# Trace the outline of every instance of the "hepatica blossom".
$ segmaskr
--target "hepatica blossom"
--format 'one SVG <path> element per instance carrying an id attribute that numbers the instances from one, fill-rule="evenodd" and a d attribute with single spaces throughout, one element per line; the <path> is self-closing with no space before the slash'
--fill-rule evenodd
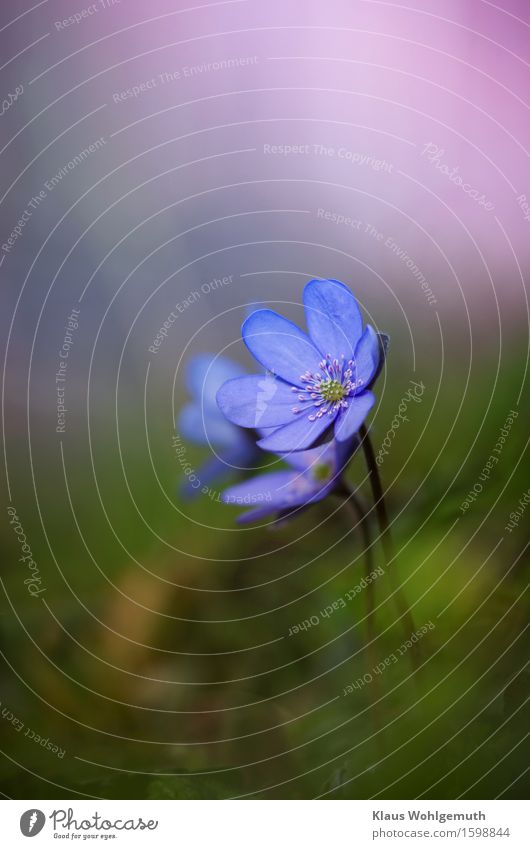
<path id="1" fill-rule="evenodd" d="M 222 493 L 222 501 L 227 504 L 252 508 L 239 516 L 237 521 L 242 524 L 274 514 L 282 518 L 312 504 L 322 500 L 340 487 L 342 482 L 342 473 L 353 452 L 358 445 L 356 437 L 353 441 L 341 442 L 334 441 L 315 448 L 281 456 L 292 468 L 257 475 L 246 481 L 230 487 Z"/>
<path id="2" fill-rule="evenodd" d="M 257 444 L 264 449 L 279 453 L 305 450 L 333 436 L 340 442 L 350 441 L 363 423 L 376 400 L 371 388 L 379 372 L 387 339 L 368 325 L 363 330 L 363 320 L 355 298 L 347 287 L 339 281 L 314 279 L 305 286 L 303 298 L 308 335 L 280 314 L 268 309 L 258 309 L 243 322 L 242 333 L 244 342 L 257 361 L 268 371 L 266 375 L 236 376 L 226 381 L 216 394 L 219 407 L 230 422 L 246 428 L 273 428 Z"/>
<path id="3" fill-rule="evenodd" d="M 186 384 L 192 399 L 181 411 L 177 424 L 178 431 L 185 439 L 196 444 L 209 446 L 215 453 L 194 475 L 194 480 L 185 487 L 185 493 L 191 495 L 194 491 L 200 491 L 200 486 L 205 485 L 227 473 L 232 468 L 250 465 L 259 453 L 255 443 L 255 434 L 248 432 L 228 421 L 221 412 L 216 401 L 216 394 L 219 388 L 225 381 L 240 378 L 244 373 L 243 369 L 229 358 L 206 353 L 195 356 L 189 361 L 186 371 Z"/>

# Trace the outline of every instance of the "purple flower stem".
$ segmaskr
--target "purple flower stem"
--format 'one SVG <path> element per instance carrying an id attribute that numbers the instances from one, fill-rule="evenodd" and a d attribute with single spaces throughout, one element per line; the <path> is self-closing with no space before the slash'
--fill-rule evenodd
<path id="1" fill-rule="evenodd" d="M 355 515 L 356 521 L 356 525 L 359 525 L 363 543 L 363 551 L 365 558 L 365 574 L 367 578 L 374 571 L 373 548 L 373 544 L 367 511 L 359 498 L 347 483 L 343 483 L 343 487 L 340 491 L 341 495 L 345 496 L 344 505 Z M 367 627 L 369 643 L 373 643 L 375 639 L 375 585 L 372 580 L 366 588 L 367 594 Z"/>
<path id="2" fill-rule="evenodd" d="M 362 539 L 365 562 L 365 576 L 368 578 L 374 570 L 373 543 L 368 513 L 362 501 L 348 484 L 343 481 L 341 486 L 337 493 L 343 499 L 343 504 L 353 515 L 355 519 L 355 527 L 359 525 Z M 370 668 L 374 669 L 377 663 L 377 657 L 375 651 L 376 632 L 375 621 L 375 582 L 371 579 L 366 586 L 367 610 L 367 648 Z M 382 733 L 383 723 L 381 711 L 382 693 L 379 677 L 375 676 L 374 680 L 375 696 L 373 704 L 373 713 L 375 732 L 378 737 L 378 748 L 381 755 L 384 750 L 384 737 Z"/>
<path id="3" fill-rule="evenodd" d="M 379 524 L 383 549 L 387 568 L 394 590 L 399 616 L 402 620 L 406 631 L 407 640 L 416 630 L 413 616 L 399 583 L 396 579 L 395 570 L 392 565 L 396 560 L 396 555 L 392 539 L 382 484 L 371 440 L 364 423 L 359 430 L 359 434 L 369 474 L 375 509 Z M 410 651 L 411 663 L 414 672 L 417 672 L 419 657 L 418 643 L 415 643 Z"/>

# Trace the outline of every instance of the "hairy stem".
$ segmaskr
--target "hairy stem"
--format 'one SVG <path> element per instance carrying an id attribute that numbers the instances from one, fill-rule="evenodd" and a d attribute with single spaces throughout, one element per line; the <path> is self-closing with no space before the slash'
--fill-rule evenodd
<path id="1" fill-rule="evenodd" d="M 396 556 L 391 533 L 382 484 L 371 440 L 365 425 L 362 425 L 359 431 L 364 454 L 369 474 L 375 509 L 379 524 L 381 534 L 381 538 L 387 569 L 393 588 L 399 614 L 405 626 L 409 631 L 408 637 L 416 630 L 413 616 L 395 574 L 395 566 Z M 411 650 L 412 663 L 415 670 L 417 669 L 417 642 Z"/>
<path id="2" fill-rule="evenodd" d="M 363 543 L 363 551 L 365 558 L 365 574 L 367 578 L 374 571 L 373 548 L 373 543 L 366 509 L 358 497 L 348 485 L 343 484 L 342 494 L 348 499 L 343 502 L 346 507 L 354 513 L 359 524 Z M 372 580 L 367 587 L 367 629 L 369 642 L 372 643 L 375 638 L 375 588 Z"/>
<path id="3" fill-rule="evenodd" d="M 363 551 L 365 559 L 365 575 L 367 579 L 374 570 L 373 543 L 369 520 L 365 506 L 350 486 L 343 482 L 338 494 L 344 499 L 342 503 L 355 517 L 359 525 L 363 544 Z M 376 630 L 375 623 L 375 585 L 373 580 L 369 580 L 366 587 L 367 611 L 367 644 L 369 661 L 372 671 L 375 667 L 377 662 L 375 651 Z M 375 675 L 374 680 L 375 691 L 374 708 L 374 719 L 375 731 L 380 735 L 383 724 L 380 707 L 381 693 L 379 678 Z M 378 747 L 383 747 L 383 739 L 378 737 Z"/>

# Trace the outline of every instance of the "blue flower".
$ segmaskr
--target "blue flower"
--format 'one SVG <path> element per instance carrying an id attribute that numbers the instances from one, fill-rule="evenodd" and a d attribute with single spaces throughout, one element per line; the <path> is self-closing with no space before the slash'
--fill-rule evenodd
<path id="1" fill-rule="evenodd" d="M 281 456 L 292 468 L 260 474 L 248 480 L 230 487 L 223 492 L 221 497 L 224 503 L 242 507 L 248 506 L 252 508 L 239 516 L 237 522 L 244 524 L 271 514 L 276 514 L 282 518 L 299 512 L 303 508 L 322 500 L 341 486 L 343 471 L 354 450 L 359 446 L 358 438 L 346 442 L 332 442 L 312 449 Z"/>
<path id="2" fill-rule="evenodd" d="M 363 322 L 357 302 L 347 287 L 338 281 L 314 279 L 305 286 L 303 297 L 308 335 L 291 322 L 268 308 L 257 310 L 244 321 L 242 328 L 243 339 L 251 354 L 269 371 L 265 376 L 249 375 L 228 380 L 217 393 L 217 400 L 220 408 L 229 421 L 246 428 L 274 428 L 257 443 L 261 448 L 278 453 L 305 450 L 334 435 L 339 442 L 349 441 L 358 430 L 375 402 L 375 396 L 370 390 L 382 366 L 387 337 L 376 333 L 368 324 L 363 331 Z"/>
<path id="3" fill-rule="evenodd" d="M 192 484 L 189 480 L 184 488 L 184 494 L 191 495 L 199 491 L 201 485 L 205 485 L 226 474 L 235 467 L 244 467 L 251 464 L 259 453 L 256 448 L 255 435 L 229 422 L 220 411 L 216 401 L 216 394 L 219 388 L 225 381 L 240 378 L 245 374 L 239 365 L 228 358 L 205 353 L 194 356 L 188 363 L 186 371 L 186 384 L 193 400 L 182 409 L 177 424 L 178 431 L 185 439 L 196 444 L 209 446 L 216 453 L 195 473 Z"/>

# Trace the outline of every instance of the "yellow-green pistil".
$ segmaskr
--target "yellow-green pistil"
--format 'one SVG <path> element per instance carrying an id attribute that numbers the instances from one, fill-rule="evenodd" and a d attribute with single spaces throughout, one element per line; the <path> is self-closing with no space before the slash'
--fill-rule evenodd
<path id="1" fill-rule="evenodd" d="M 336 379 L 328 379 L 321 382 L 319 389 L 321 395 L 324 400 L 328 402 L 336 402 L 342 400 L 346 394 L 346 387 Z"/>
<path id="2" fill-rule="evenodd" d="M 320 371 L 313 373 L 307 371 L 300 376 L 300 384 L 292 387 L 292 391 L 296 393 L 300 402 L 309 402 L 306 409 L 309 413 L 309 421 L 314 421 L 326 414 L 330 416 L 336 416 L 340 410 L 348 407 L 349 399 L 362 385 L 362 381 L 354 379 L 355 364 L 353 359 L 346 360 L 343 355 L 340 359 L 332 358 L 329 354 L 319 362 Z M 296 414 L 301 412 L 301 407 L 295 406 L 290 409 Z"/>

